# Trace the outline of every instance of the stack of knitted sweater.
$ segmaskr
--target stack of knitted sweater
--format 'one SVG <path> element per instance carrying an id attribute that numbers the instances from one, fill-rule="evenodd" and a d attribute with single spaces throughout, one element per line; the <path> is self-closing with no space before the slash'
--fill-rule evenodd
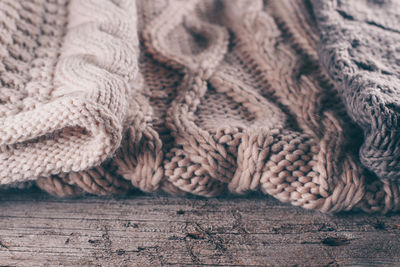
<path id="1" fill-rule="evenodd" d="M 164 191 L 176 195 L 192 194 L 209 197 L 226 193 L 238 194 L 259 191 L 297 206 L 329 212 L 355 209 L 370 212 L 400 210 L 400 1 L 393 0 L 151 0 L 0 0 L 0 185 L 19 187 L 34 184 L 53 195 L 70 196 L 88 193 L 98 195 L 124 193 L 136 188 L 146 192 Z"/>

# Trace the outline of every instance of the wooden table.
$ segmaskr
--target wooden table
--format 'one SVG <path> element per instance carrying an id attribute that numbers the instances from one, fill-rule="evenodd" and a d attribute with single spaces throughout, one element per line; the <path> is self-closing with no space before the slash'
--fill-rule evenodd
<path id="1" fill-rule="evenodd" d="M 135 194 L 127 196 L 103 198 L 91 196 L 74 199 L 58 199 L 47 195 L 34 189 L 26 191 L 0 191 L 0 265 L 33 266 L 75 265 L 100 266 L 163 266 L 167 265 L 186 266 L 192 265 L 197 266 L 340 266 L 344 265 L 357 266 L 400 266 L 400 214 L 393 214 L 385 216 L 379 215 L 353 214 L 327 215 L 283 204 L 271 198 L 258 195 L 207 199 L 194 197 L 178 198 L 156 195 Z"/>

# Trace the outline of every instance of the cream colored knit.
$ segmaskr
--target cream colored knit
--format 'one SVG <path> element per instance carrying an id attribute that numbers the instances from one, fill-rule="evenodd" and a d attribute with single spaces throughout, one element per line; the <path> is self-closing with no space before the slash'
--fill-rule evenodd
<path id="1" fill-rule="evenodd" d="M 83 0 L 25 1 L 5 0 L 0 3 L 1 36 L 0 49 L 1 64 L 0 121 L 0 183 L 5 184 L 16 181 L 23 181 L 62 172 L 79 171 L 99 164 L 114 153 L 121 141 L 123 128 L 129 117 L 129 101 L 133 91 L 129 84 L 137 73 L 138 46 L 136 28 L 136 7 L 134 1 L 121 1 L 120 5 L 111 1 Z"/>
<path id="2" fill-rule="evenodd" d="M 18 1 L 10 0 L 1 2 L 0 23 L 8 27 L 0 36 L 1 53 L 0 174 L 1 184 L 34 179 L 42 189 L 60 196 L 74 195 L 86 192 L 96 194 L 120 193 L 135 188 L 148 192 L 165 191 L 174 194 L 188 193 L 210 197 L 229 191 L 237 195 L 259 190 L 282 201 L 306 208 L 330 212 L 354 209 L 369 211 L 399 210 L 399 189 L 397 184 L 381 182 L 362 168 L 357 157 L 359 129 L 351 123 L 337 94 L 336 87 L 321 67 L 316 49 L 318 38 L 309 1 L 207 0 L 137 0 L 124 0 Z"/>

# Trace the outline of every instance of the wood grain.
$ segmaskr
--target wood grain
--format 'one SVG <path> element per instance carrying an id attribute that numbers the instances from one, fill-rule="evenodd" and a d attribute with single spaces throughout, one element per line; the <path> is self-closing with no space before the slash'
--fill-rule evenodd
<path id="1" fill-rule="evenodd" d="M 258 195 L 207 199 L 203 198 L 178 198 L 156 195 L 133 195 L 111 198 L 87 197 L 75 199 L 57 199 L 33 189 L 27 191 L 2 191 L 0 195 L 0 265 L 19 266 L 160 266 L 294 266 L 340 266 L 344 265 L 359 266 L 400 266 L 400 214 L 389 215 L 343 214 L 333 216 L 305 210 L 280 203 L 274 199 Z"/>

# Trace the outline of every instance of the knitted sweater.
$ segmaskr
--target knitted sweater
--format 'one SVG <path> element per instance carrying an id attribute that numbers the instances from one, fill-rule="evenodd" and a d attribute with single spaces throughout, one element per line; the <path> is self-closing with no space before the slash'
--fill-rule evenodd
<path id="1" fill-rule="evenodd" d="M 332 81 L 320 62 L 317 51 L 319 39 L 312 7 L 308 1 L 208 0 L 46 0 L 30 1 L 3 0 L 0 4 L 0 58 L 0 184 L 11 184 L 31 180 L 47 192 L 60 196 L 68 196 L 86 193 L 99 194 L 122 193 L 135 188 L 148 192 L 163 191 L 177 195 L 192 194 L 209 197 L 228 192 L 239 195 L 258 190 L 295 205 L 327 212 L 355 209 L 367 211 L 387 211 L 400 209 L 399 187 L 395 182 L 381 181 L 361 166 L 358 156 L 360 129 L 352 123 L 338 94 L 341 84 Z"/>
<path id="2" fill-rule="evenodd" d="M 316 0 L 313 5 L 322 37 L 320 46 L 321 54 L 321 59 L 338 85 L 345 104 L 352 119 L 363 128 L 364 136 L 364 142 L 360 150 L 360 158 L 362 163 L 382 179 L 387 180 L 398 180 L 400 176 L 400 116 L 400 25 L 400 1 L 393 0 L 355 1 L 348 0 L 342 1 L 333 0 L 325 1 Z"/>

